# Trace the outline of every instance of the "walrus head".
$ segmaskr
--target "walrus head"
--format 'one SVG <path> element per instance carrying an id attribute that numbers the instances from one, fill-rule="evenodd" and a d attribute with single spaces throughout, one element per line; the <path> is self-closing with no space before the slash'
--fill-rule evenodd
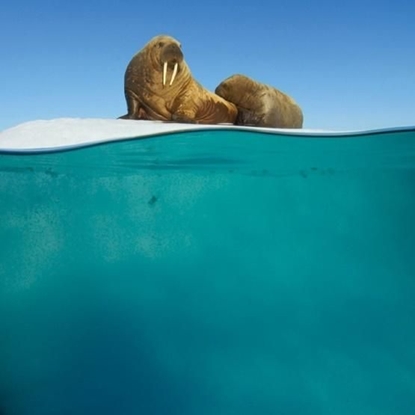
<path id="1" fill-rule="evenodd" d="M 158 73 L 159 71 L 162 75 L 160 80 L 163 87 L 167 87 L 172 86 L 177 76 L 182 71 L 184 64 L 185 66 L 183 53 L 181 49 L 181 43 L 172 37 L 164 35 L 159 35 L 150 40 L 145 47 L 151 55 L 154 67 Z"/>
<path id="2" fill-rule="evenodd" d="M 241 74 L 237 74 L 229 77 L 220 83 L 215 89 L 215 93 L 220 96 L 226 100 L 235 104 L 239 105 L 244 101 L 246 105 L 251 99 L 254 99 L 258 89 L 255 82 L 246 76 Z M 250 109 L 250 107 L 245 105 L 245 108 Z"/>
<path id="3" fill-rule="evenodd" d="M 214 93 L 237 106 L 238 114 L 235 123 L 237 125 L 260 125 L 263 121 L 264 117 L 262 111 L 258 111 L 258 96 L 260 95 L 257 84 L 248 77 L 240 74 L 236 74 L 226 79 L 217 86 Z"/>

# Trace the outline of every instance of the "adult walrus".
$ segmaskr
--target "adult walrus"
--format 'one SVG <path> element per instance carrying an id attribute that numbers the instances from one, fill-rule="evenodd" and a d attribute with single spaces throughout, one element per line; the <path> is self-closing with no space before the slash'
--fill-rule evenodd
<path id="1" fill-rule="evenodd" d="M 235 125 L 249 125 L 261 127 L 290 128 L 302 128 L 303 122 L 303 114 L 301 109 L 293 99 L 284 93 L 271 86 L 256 81 L 244 75 L 236 74 L 226 79 L 215 88 L 215 93 L 230 102 L 236 105 L 238 109 L 238 114 Z"/>
<path id="2" fill-rule="evenodd" d="M 124 83 L 124 88 L 127 105 L 128 113 L 120 118 L 127 119 L 139 119 L 208 124 L 229 123 L 234 124 L 237 114 L 236 106 L 204 88 L 193 78 L 188 66 L 185 62 L 180 43 L 175 39 L 169 36 L 159 35 L 150 40 L 131 60 L 126 69 Z"/>

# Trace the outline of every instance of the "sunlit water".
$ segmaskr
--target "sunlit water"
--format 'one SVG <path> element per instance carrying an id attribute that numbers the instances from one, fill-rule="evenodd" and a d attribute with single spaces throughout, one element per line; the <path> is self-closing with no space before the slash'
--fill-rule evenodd
<path id="1" fill-rule="evenodd" d="M 128 140 L 63 152 L 30 154 L 0 154 L 0 415 L 137 415 L 252 415 L 413 415 L 415 411 L 415 130 L 348 137 L 289 137 L 237 131 L 186 132 L 145 139 Z"/>

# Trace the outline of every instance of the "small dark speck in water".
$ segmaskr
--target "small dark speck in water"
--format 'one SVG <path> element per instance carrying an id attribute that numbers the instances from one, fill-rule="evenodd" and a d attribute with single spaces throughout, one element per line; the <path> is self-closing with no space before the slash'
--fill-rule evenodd
<path id="1" fill-rule="evenodd" d="M 158 198 L 154 195 L 153 195 L 148 202 L 148 205 L 152 207 L 155 205 L 158 200 Z"/>
<path id="2" fill-rule="evenodd" d="M 46 174 L 54 178 L 58 177 L 58 173 L 54 171 L 50 168 L 49 168 L 45 170 L 45 174 Z"/>

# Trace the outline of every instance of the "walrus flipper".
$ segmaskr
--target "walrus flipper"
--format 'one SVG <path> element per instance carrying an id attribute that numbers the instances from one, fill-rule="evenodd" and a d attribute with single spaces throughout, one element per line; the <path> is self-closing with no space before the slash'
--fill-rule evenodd
<path id="1" fill-rule="evenodd" d="M 184 114 L 177 113 L 173 113 L 175 114 L 172 114 L 171 119 L 173 122 L 182 123 L 186 123 L 197 124 L 197 122 L 193 117 L 193 119 L 188 116 Z"/>
<path id="2" fill-rule="evenodd" d="M 149 119 L 145 110 L 142 106 L 137 96 L 134 92 L 126 90 L 125 95 L 127 105 L 127 109 L 128 113 L 124 115 L 119 117 L 119 119 L 128 119 L 137 120 L 141 119 L 145 120 Z"/>
<path id="3" fill-rule="evenodd" d="M 237 117 L 236 118 L 235 125 L 239 125 L 244 126 L 244 125 L 251 126 L 255 126 L 260 125 L 264 117 L 254 112 L 256 111 L 245 109 L 246 108 L 237 107 L 238 111 Z"/>

